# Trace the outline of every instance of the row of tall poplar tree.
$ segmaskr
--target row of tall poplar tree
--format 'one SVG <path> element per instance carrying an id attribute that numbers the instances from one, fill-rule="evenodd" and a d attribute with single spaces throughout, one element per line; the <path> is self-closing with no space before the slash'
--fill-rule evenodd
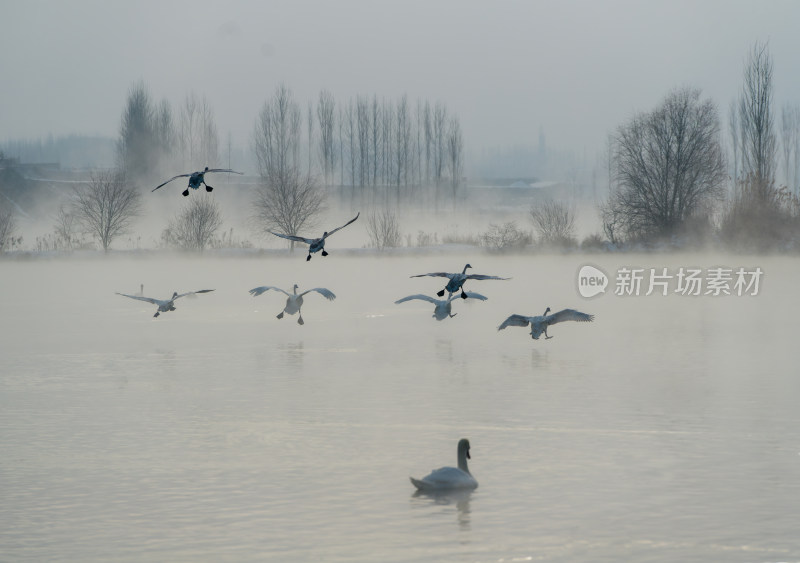
<path id="1" fill-rule="evenodd" d="M 288 170 L 313 177 L 323 186 L 349 188 L 342 191 L 352 196 L 375 198 L 376 193 L 401 201 L 420 195 L 427 188 L 433 189 L 437 198 L 456 197 L 463 180 L 464 148 L 462 130 L 458 116 L 450 112 L 443 102 L 411 101 L 404 95 L 395 100 L 380 99 L 376 96 L 356 96 L 340 104 L 330 91 L 321 91 L 317 100 L 302 108 L 287 85 L 279 85 L 272 96 L 267 99 L 256 118 L 251 142 L 259 174 L 266 183 L 274 179 L 276 166 L 284 176 Z M 189 93 L 176 112 L 168 100 L 155 102 L 142 81 L 131 86 L 122 117 L 117 150 L 119 168 L 150 180 L 207 166 L 216 167 L 219 161 L 219 136 L 213 110 L 205 97 Z"/>

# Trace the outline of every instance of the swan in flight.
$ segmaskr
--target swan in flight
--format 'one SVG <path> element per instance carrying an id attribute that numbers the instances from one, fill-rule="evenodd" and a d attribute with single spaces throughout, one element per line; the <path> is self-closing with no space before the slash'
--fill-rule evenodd
<path id="1" fill-rule="evenodd" d="M 529 323 L 531 327 L 531 337 L 537 340 L 543 332 L 546 339 L 553 338 L 547 335 L 547 326 L 561 322 L 567 321 L 590 322 L 594 320 L 594 315 L 579 312 L 573 309 L 565 309 L 553 314 L 549 315 L 550 309 L 548 306 L 542 316 L 527 316 L 515 314 L 508 317 L 497 329 L 502 330 L 509 326 L 515 326 L 526 327 Z"/>
<path id="2" fill-rule="evenodd" d="M 463 290 L 463 286 L 466 281 L 470 279 L 479 280 L 487 280 L 491 279 L 498 280 L 507 280 L 512 278 L 507 278 L 478 274 L 466 274 L 466 270 L 473 267 L 467 263 L 461 273 L 455 273 L 437 272 L 410 276 L 413 277 L 422 277 L 426 276 L 439 277 L 446 277 L 450 279 L 445 288 L 437 293 L 438 297 L 442 297 L 446 290 L 450 295 L 461 289 L 461 297 L 466 300 L 470 295 Z"/>
<path id="3" fill-rule="evenodd" d="M 214 188 L 205 183 L 205 174 L 210 173 L 233 173 L 243 175 L 243 173 L 228 169 L 210 169 L 206 166 L 203 171 L 199 171 L 177 175 L 156 187 L 151 192 L 155 191 L 172 181 L 178 178 L 185 177 L 189 178 L 188 186 L 186 190 L 182 192 L 183 196 L 189 196 L 189 187 L 195 190 L 199 189 L 201 184 L 206 185 L 206 191 L 211 192 Z"/>
<path id="4" fill-rule="evenodd" d="M 396 300 L 395 304 L 403 303 L 412 300 L 423 300 L 434 304 L 435 306 L 433 317 L 440 321 L 445 319 L 454 317 L 458 314 L 451 313 L 452 305 L 452 301 L 458 297 L 452 294 L 446 299 L 437 299 L 421 294 L 415 294 Z M 477 293 L 472 292 L 468 292 L 466 297 L 487 301 L 487 297 Z"/>
<path id="5" fill-rule="evenodd" d="M 301 308 L 304 302 L 303 296 L 313 291 L 318 292 L 326 298 L 331 301 L 335 299 L 335 294 L 326 288 L 313 288 L 305 291 L 299 294 L 297 293 L 298 285 L 294 284 L 292 294 L 280 288 L 272 286 L 263 286 L 250 289 L 249 293 L 255 297 L 269 290 L 274 290 L 279 291 L 288 296 L 285 307 L 277 316 L 278 319 L 282 319 L 285 313 L 292 315 L 299 312 L 298 324 L 303 325 L 304 321 L 302 317 Z"/>
<path id="6" fill-rule="evenodd" d="M 410 476 L 411 483 L 420 491 L 425 492 L 434 492 L 459 489 L 477 489 L 478 483 L 470 473 L 468 468 L 467 461 L 470 457 L 470 445 L 469 440 L 464 438 L 459 441 L 457 451 L 458 467 L 444 467 L 434 470 L 427 476 L 418 480 Z"/>
<path id="7" fill-rule="evenodd" d="M 299 242 L 303 242 L 309 245 L 309 252 L 306 260 L 309 261 L 312 254 L 322 250 L 322 256 L 326 256 L 329 254 L 324 249 L 325 243 L 325 239 L 340 230 L 357 220 L 360 215 L 359 211 L 356 216 L 345 224 L 330 231 L 324 232 L 323 236 L 319 238 L 308 238 L 269 231 L 273 235 L 293 241 Z"/>
<path id="8" fill-rule="evenodd" d="M 136 295 L 131 295 L 119 293 L 115 294 L 151 303 L 158 306 L 158 309 L 154 315 L 154 317 L 158 317 L 162 312 L 175 311 L 174 301 L 179 298 L 186 296 L 194 297 L 197 294 L 215 291 L 212 289 L 207 289 L 179 294 L 174 291 L 172 298 L 161 300 L 153 298 Z"/>

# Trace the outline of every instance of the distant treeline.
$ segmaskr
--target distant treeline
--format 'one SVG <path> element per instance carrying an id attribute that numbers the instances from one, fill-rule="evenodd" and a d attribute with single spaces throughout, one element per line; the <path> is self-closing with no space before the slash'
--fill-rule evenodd
<path id="1" fill-rule="evenodd" d="M 0 152 L 7 157 L 16 159 L 22 163 L 57 163 L 64 167 L 73 168 L 104 168 L 114 166 L 115 160 L 116 140 L 106 137 L 71 134 L 64 136 L 55 137 L 51 135 L 44 139 L 20 139 L 10 140 L 0 143 Z"/>

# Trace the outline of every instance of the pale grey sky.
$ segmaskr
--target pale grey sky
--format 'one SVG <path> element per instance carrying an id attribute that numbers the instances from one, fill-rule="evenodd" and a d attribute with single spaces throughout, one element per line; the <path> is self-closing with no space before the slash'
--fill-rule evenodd
<path id="1" fill-rule="evenodd" d="M 280 82 L 289 86 L 303 106 L 326 88 L 341 102 L 357 94 L 442 100 L 459 115 L 469 149 L 500 145 L 537 144 L 540 126 L 551 145 L 590 152 L 600 150 L 606 135 L 635 111 L 651 109 L 674 86 L 696 86 L 717 102 L 724 122 L 728 105 L 740 89 L 744 59 L 756 40 L 768 40 L 774 63 L 776 103 L 800 102 L 800 2 L 793 0 L 512 1 L 496 2 L 466 0 L 338 1 L 150 2 L 2 0 L 3 32 L 0 36 L 0 140 L 78 133 L 116 136 L 128 88 L 143 79 L 155 99 L 168 98 L 175 108 L 191 90 L 206 95 L 214 109 L 221 140 L 231 133 L 236 144 L 247 145 L 258 110 Z"/>

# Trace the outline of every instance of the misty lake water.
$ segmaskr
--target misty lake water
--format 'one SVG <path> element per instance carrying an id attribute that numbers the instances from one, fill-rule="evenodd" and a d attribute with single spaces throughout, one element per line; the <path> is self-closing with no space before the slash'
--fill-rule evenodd
<path id="1" fill-rule="evenodd" d="M 455 250 L 415 257 L 346 254 L 332 249 L 329 258 L 292 257 L 45 259 L 0 262 L 0 560 L 5 561 L 774 561 L 800 561 L 800 350 L 797 326 L 799 261 L 791 258 L 686 255 L 492 256 Z M 612 289 L 592 300 L 578 296 L 576 274 L 588 262 L 613 275 L 621 267 L 761 267 L 764 272 L 758 296 L 615 296 Z M 441 278 L 409 278 L 410 274 L 460 270 L 468 260 L 476 273 L 510 276 L 513 280 L 468 282 L 467 289 L 487 295 L 488 301 L 454 302 L 455 317 L 439 322 L 432 318 L 433 306 L 419 301 L 395 305 L 394 300 L 417 292 L 432 295 L 445 285 Z M 440 497 L 416 496 L 408 478 L 456 462 L 456 442 L 464 436 L 472 442 L 470 468 L 480 485 L 473 493 Z M 572 308 L 596 315 L 595 323 L 561 323 L 548 330 L 553 339 L 532 341 L 526 328 L 495 329 L 512 312 L 538 316 L 547 308 Z M 304 327 L 292 316 L 276 319 L 286 299 L 274 291 L 252 298 L 247 290 L 258 285 L 293 285 L 329 288 L 338 295 L 334 302 L 311 293 L 303 306 Z M 113 294 L 138 292 L 140 283 L 149 297 L 212 287 L 216 292 L 176 302 L 177 310 L 153 319 L 154 306 Z"/>

